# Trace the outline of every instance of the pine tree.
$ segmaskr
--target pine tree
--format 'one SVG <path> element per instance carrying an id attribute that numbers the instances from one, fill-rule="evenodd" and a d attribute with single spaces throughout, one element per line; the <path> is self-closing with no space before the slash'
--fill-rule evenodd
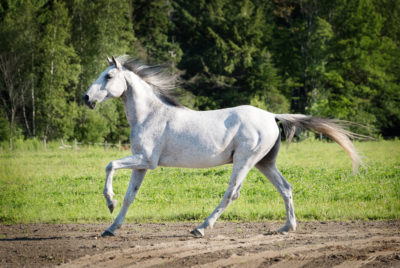
<path id="1" fill-rule="evenodd" d="M 293 112 L 304 113 L 310 113 L 314 112 L 313 108 L 327 81 L 331 77 L 327 73 L 329 61 L 332 56 L 331 44 L 333 36 L 332 27 L 327 18 L 332 8 L 332 1 L 303 0 L 299 1 L 281 0 L 275 0 L 274 14 L 275 14 L 276 27 L 274 33 L 274 52 L 284 80 L 286 89 L 283 90 L 285 94 L 291 101 L 291 108 Z"/>
<path id="2" fill-rule="evenodd" d="M 175 21 L 178 31 L 179 41 L 184 52 L 184 56 L 179 67 L 186 70 L 186 79 L 192 81 L 188 88 L 197 98 L 197 106 L 202 109 L 224 107 L 248 103 L 254 98 L 253 103 L 262 101 L 263 103 L 268 102 L 268 98 L 259 96 L 268 94 L 272 95 L 280 94 L 276 89 L 280 83 L 268 49 L 270 43 L 272 27 L 268 16 L 271 11 L 270 4 L 260 1 L 241 0 L 243 1 L 222 0 L 213 2 L 199 1 L 190 4 L 185 1 L 177 1 L 178 6 Z"/>
<path id="3" fill-rule="evenodd" d="M 163 0 L 145 1 L 147 0 L 134 0 L 132 3 L 132 19 L 134 32 L 138 39 L 136 44 L 139 49 L 139 55 L 142 59 L 151 64 L 167 63 L 173 67 L 178 64 L 182 56 L 182 52 L 179 46 L 175 41 L 174 30 L 174 25 L 172 22 L 173 10 L 172 2 Z"/>

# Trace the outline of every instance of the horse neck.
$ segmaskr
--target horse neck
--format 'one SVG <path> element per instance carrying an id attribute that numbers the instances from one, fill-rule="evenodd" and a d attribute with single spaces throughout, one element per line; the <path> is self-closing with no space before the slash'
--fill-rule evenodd
<path id="1" fill-rule="evenodd" d="M 122 98 L 124 105 L 125 112 L 129 123 L 131 127 L 135 125 L 143 122 L 156 110 L 162 109 L 164 105 L 160 100 L 154 93 L 151 87 L 145 82 L 141 78 L 129 71 L 126 71 L 125 77 L 127 84 L 127 89 L 123 95 Z"/>

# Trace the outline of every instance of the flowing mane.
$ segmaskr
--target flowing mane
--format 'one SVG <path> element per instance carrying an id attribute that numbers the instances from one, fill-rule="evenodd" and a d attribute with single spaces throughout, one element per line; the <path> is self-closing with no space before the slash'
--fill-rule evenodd
<path id="1" fill-rule="evenodd" d="M 137 75 L 152 87 L 153 91 L 165 102 L 170 105 L 177 107 L 183 107 L 177 100 L 174 96 L 176 92 L 177 75 L 171 75 L 166 73 L 165 70 L 168 67 L 165 65 L 147 65 L 142 62 L 138 59 L 125 55 L 117 58 L 125 68 L 133 72 Z"/>

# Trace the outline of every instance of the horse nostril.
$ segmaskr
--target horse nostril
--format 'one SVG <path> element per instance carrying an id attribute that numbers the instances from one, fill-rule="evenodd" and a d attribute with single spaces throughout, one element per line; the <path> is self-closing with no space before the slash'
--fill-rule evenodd
<path id="1" fill-rule="evenodd" d="M 88 103 L 89 101 L 89 96 L 88 95 L 84 95 L 82 98 L 85 103 Z"/>

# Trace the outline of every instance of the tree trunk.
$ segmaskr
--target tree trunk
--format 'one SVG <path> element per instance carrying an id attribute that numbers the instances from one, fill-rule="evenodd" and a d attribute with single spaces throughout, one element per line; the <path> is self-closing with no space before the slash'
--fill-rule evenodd
<path id="1" fill-rule="evenodd" d="M 9 137 L 10 143 L 10 150 L 13 150 L 14 149 L 13 144 L 14 133 L 15 131 L 14 132 L 15 125 L 14 127 L 15 121 L 15 110 L 13 107 L 11 111 L 10 122 L 10 139 Z"/>
<path id="2" fill-rule="evenodd" d="M 32 73 L 31 80 L 31 89 L 32 107 L 32 136 L 35 137 L 36 135 L 36 130 L 35 119 L 36 115 L 35 110 L 35 94 L 34 81 L 34 77 Z M 34 68 L 34 53 L 32 53 L 32 72 Z"/>
<path id="3" fill-rule="evenodd" d="M 26 114 L 25 101 L 24 94 L 22 94 L 22 110 L 24 119 L 28 134 L 28 136 L 32 136 L 31 133 L 30 127 L 28 121 Z"/>

